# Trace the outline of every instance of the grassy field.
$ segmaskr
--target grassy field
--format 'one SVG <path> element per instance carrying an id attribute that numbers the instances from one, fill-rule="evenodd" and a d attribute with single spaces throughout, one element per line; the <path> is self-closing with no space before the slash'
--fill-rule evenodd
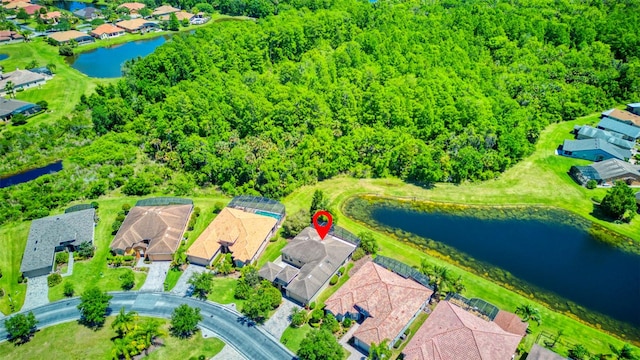
<path id="1" fill-rule="evenodd" d="M 313 330 L 309 324 L 305 324 L 298 328 L 288 327 L 281 336 L 280 341 L 290 350 L 295 353 L 298 351 L 301 342 L 309 331 Z"/>
<path id="2" fill-rule="evenodd" d="M 69 322 L 39 330 L 29 343 L 19 346 L 6 342 L 0 343 L 0 358 L 13 359 L 111 359 L 110 353 L 112 346 L 111 338 L 116 335 L 110 326 L 115 317 L 109 317 L 104 327 L 96 331 L 91 330 L 74 322 Z M 163 336 L 164 345 L 144 359 L 186 359 L 204 354 L 208 359 L 222 350 L 224 343 L 216 338 L 205 339 L 199 333 L 189 339 L 182 340 L 169 336 Z M 168 331 L 169 323 L 166 319 L 156 319 L 163 324 L 164 330 Z"/>

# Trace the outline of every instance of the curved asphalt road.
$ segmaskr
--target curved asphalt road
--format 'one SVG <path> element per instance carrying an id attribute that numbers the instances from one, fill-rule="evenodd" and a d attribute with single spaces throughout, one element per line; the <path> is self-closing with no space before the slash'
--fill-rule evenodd
<path id="1" fill-rule="evenodd" d="M 215 303 L 202 301 L 187 297 L 182 297 L 166 293 L 140 292 L 113 292 L 109 310 L 115 315 L 123 306 L 127 311 L 133 310 L 144 316 L 164 318 L 170 318 L 174 309 L 182 304 L 200 308 L 203 319 L 200 323 L 201 326 L 215 333 L 227 344 L 231 346 L 248 359 L 257 360 L 276 360 L 295 359 L 295 356 L 276 339 L 265 331 L 249 322 L 241 315 L 235 311 Z M 39 322 L 38 329 L 49 326 L 80 319 L 80 313 L 76 306 L 81 302 L 77 298 L 52 303 L 31 309 Z M 4 326 L 4 320 L 0 320 L 0 341 L 5 341 L 8 335 Z"/>

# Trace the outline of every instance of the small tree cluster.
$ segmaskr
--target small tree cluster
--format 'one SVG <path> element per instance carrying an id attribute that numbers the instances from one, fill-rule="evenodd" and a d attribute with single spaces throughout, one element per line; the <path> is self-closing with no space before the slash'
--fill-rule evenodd
<path id="1" fill-rule="evenodd" d="M 171 331 L 172 335 L 181 338 L 187 338 L 194 334 L 197 330 L 197 323 L 202 320 L 199 308 L 192 308 L 185 304 L 182 304 L 175 309 L 171 317 Z"/>
<path id="2" fill-rule="evenodd" d="M 52 287 L 57 285 L 61 283 L 62 281 L 62 277 L 60 274 L 56 273 L 51 273 L 47 278 L 47 282 L 49 287 Z"/>
<path id="3" fill-rule="evenodd" d="M 192 275 L 188 282 L 193 288 L 193 294 L 198 298 L 202 300 L 206 300 L 208 293 L 212 290 L 213 286 L 213 274 L 206 271 L 201 273 L 196 273 Z"/>
<path id="4" fill-rule="evenodd" d="M 121 286 L 122 290 L 128 290 L 132 289 L 135 285 L 135 276 L 134 271 L 128 268 L 124 268 L 124 273 L 120 276 Z"/>
<path id="5" fill-rule="evenodd" d="M 27 314 L 18 314 L 11 317 L 6 320 L 4 324 L 7 332 L 9 336 L 9 341 L 20 343 L 20 344 L 28 342 L 36 330 L 36 326 L 38 322 L 34 315 L 32 311 Z"/>
<path id="6" fill-rule="evenodd" d="M 68 263 L 69 258 L 69 254 L 67 251 L 64 251 L 56 253 L 55 259 L 55 263 L 59 265 L 62 264 Z"/>
<path id="7" fill-rule="evenodd" d="M 624 181 L 617 181 L 614 187 L 609 190 L 602 201 L 600 205 L 604 212 L 613 218 L 622 220 L 629 223 L 633 218 L 635 216 L 637 207 L 634 192 Z"/>
<path id="8" fill-rule="evenodd" d="M 103 326 L 106 318 L 109 303 L 112 297 L 105 292 L 96 287 L 91 287 L 82 294 L 78 308 L 81 313 L 81 322 L 91 328 L 99 328 Z"/>
<path id="9" fill-rule="evenodd" d="M 228 275 L 234 271 L 234 266 L 232 256 L 230 253 L 228 253 L 223 255 L 223 256 L 220 260 L 216 265 L 215 269 L 217 273 L 224 275 Z"/>
<path id="10" fill-rule="evenodd" d="M 359 247 L 367 254 L 376 254 L 378 250 L 378 246 L 377 242 L 373 236 L 374 235 L 370 232 L 366 231 L 365 232 L 361 232 L 359 235 L 360 241 Z"/>
<path id="11" fill-rule="evenodd" d="M 137 313 L 133 311 L 127 312 L 122 308 L 116 317 L 111 326 L 117 333 L 117 337 L 113 339 L 112 357 L 115 359 L 124 358 L 129 359 L 147 350 L 151 345 L 155 345 L 159 336 L 165 335 L 164 331 L 160 329 L 160 324 L 155 320 L 150 319 L 139 322 Z"/>
<path id="12" fill-rule="evenodd" d="M 268 281 L 264 280 L 253 290 L 242 308 L 242 313 L 248 318 L 256 322 L 261 323 L 267 318 L 270 311 L 276 309 L 280 304 L 282 300 L 282 293 Z"/>
<path id="13" fill-rule="evenodd" d="M 94 256 L 95 250 L 94 246 L 89 242 L 85 241 L 78 246 L 76 250 L 76 256 L 77 254 L 79 260 L 92 258 Z"/>
<path id="14" fill-rule="evenodd" d="M 318 331 L 310 331 L 301 342 L 297 355 L 300 360 L 316 360 L 320 359 L 327 360 L 340 360 L 343 358 L 344 352 L 343 348 L 337 341 L 335 337 L 328 331 L 324 330 Z"/>
<path id="15" fill-rule="evenodd" d="M 72 283 L 68 281 L 64 283 L 63 292 L 64 296 L 67 297 L 71 297 L 74 295 L 75 291 L 73 283 Z"/>
<path id="16" fill-rule="evenodd" d="M 299 210 L 299 211 L 287 217 L 283 224 L 283 230 L 282 235 L 287 238 L 295 237 L 299 233 L 305 228 L 311 224 L 309 220 L 309 213 L 303 210 Z"/>

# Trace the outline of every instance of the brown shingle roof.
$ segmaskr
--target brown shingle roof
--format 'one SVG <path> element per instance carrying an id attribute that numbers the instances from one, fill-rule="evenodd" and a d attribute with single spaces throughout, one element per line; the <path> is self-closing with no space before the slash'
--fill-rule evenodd
<path id="1" fill-rule="evenodd" d="M 193 205 L 187 205 L 151 206 L 134 206 L 130 211 L 109 247 L 113 250 L 127 251 L 136 246 L 144 247 L 144 241 L 148 239 L 149 243 L 146 253 L 151 255 L 158 254 L 171 254 L 175 252 L 182 239 Z"/>
<path id="2" fill-rule="evenodd" d="M 175 12 L 175 13 L 177 20 L 181 21 L 187 19 L 185 20 L 189 20 L 195 15 L 184 11 L 178 11 L 180 12 Z M 166 21 L 170 19 L 170 15 L 162 15 L 164 16 L 160 16 L 160 20 L 164 20 Z"/>
<path id="3" fill-rule="evenodd" d="M 112 24 L 111 24 L 106 23 L 99 26 L 91 32 L 91 35 L 96 36 L 100 36 L 104 34 L 110 34 L 124 32 L 124 30 L 123 29 Z"/>
<path id="4" fill-rule="evenodd" d="M 230 244 L 229 248 L 235 259 L 245 262 L 252 259 L 264 241 L 268 240 L 269 234 L 276 225 L 277 221 L 275 218 L 265 216 L 247 212 L 237 209 L 226 207 L 218 215 L 192 245 L 188 250 L 186 254 L 205 259 L 211 259 L 220 246 L 220 242 L 224 242 Z"/>
<path id="5" fill-rule="evenodd" d="M 511 333 L 516 335 L 525 336 L 528 325 L 528 323 L 522 321 L 516 314 L 501 310 L 500 310 L 496 316 L 493 321 L 504 330 Z"/>
<path id="6" fill-rule="evenodd" d="M 628 121 L 632 122 L 636 126 L 640 126 L 640 116 L 624 110 L 616 109 L 612 109 L 607 111 L 603 112 L 603 115 L 621 121 Z"/>
<path id="7" fill-rule="evenodd" d="M 56 19 L 61 17 L 62 15 L 60 11 L 53 11 L 51 12 L 47 12 L 46 14 L 42 14 L 41 13 L 40 18 L 45 19 Z"/>
<path id="8" fill-rule="evenodd" d="M 137 30 L 141 28 L 146 24 L 150 22 L 146 20 L 141 18 L 136 18 L 138 19 L 124 20 L 116 23 L 117 26 L 122 28 L 126 30 Z"/>
<path id="9" fill-rule="evenodd" d="M 335 314 L 357 313 L 355 305 L 367 311 L 370 315 L 360 326 L 353 335 L 366 344 L 379 343 L 385 339 L 393 340 L 432 294 L 431 290 L 410 279 L 406 279 L 372 262 L 368 262 L 355 274 L 335 293 L 325 302 L 327 310 Z"/>
<path id="10" fill-rule="evenodd" d="M 406 360 L 511 360 L 522 337 L 505 331 L 496 324 L 480 318 L 446 301 L 441 301 L 426 321 L 419 329 L 403 351 Z"/>

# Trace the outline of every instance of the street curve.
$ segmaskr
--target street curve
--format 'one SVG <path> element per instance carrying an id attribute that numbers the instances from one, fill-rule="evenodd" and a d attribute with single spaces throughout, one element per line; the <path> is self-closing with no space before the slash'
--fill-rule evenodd
<path id="1" fill-rule="evenodd" d="M 188 297 L 184 297 L 162 292 L 111 292 L 112 297 L 109 308 L 109 314 L 115 314 L 123 307 L 128 311 L 136 311 L 139 315 L 169 319 L 174 309 L 183 303 L 201 309 L 202 320 L 199 325 L 204 328 L 214 333 L 227 344 L 235 349 L 247 359 L 258 360 L 278 360 L 295 359 L 294 354 L 272 336 L 237 312 L 219 304 L 208 301 L 203 301 Z M 51 303 L 29 310 L 33 312 L 39 322 L 38 329 L 80 319 L 80 313 L 76 306 L 80 303 L 79 297 Z M 7 340 L 8 336 L 3 322 L 9 317 L 0 320 L 0 342 Z"/>

